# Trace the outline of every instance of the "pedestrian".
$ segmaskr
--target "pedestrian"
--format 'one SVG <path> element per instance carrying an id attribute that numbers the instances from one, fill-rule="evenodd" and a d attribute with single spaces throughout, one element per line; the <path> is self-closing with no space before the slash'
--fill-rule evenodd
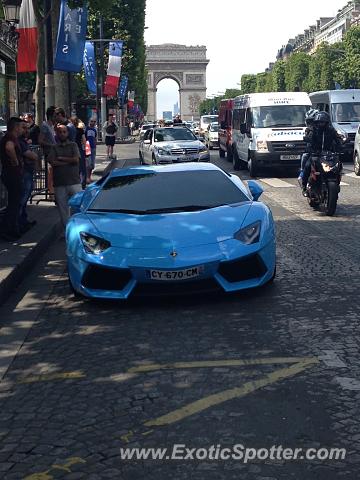
<path id="1" fill-rule="evenodd" d="M 59 123 L 64 124 L 68 127 L 69 131 L 69 140 L 73 142 L 77 141 L 76 140 L 76 129 L 72 122 L 69 120 L 64 109 L 60 107 L 57 107 L 55 111 L 55 115 L 56 123 Z"/>
<path id="2" fill-rule="evenodd" d="M 173 121 L 174 126 L 175 125 L 177 124 L 181 124 L 183 123 L 179 114 L 178 114 Z"/>
<path id="3" fill-rule="evenodd" d="M 79 172 L 80 176 L 81 183 L 83 188 L 86 188 L 87 173 L 85 157 L 86 141 L 85 130 L 85 126 L 83 122 L 76 116 L 72 116 L 70 119 L 76 130 L 76 134 L 75 141 L 78 147 L 80 154 Z M 69 138 L 70 140 L 70 135 Z"/>
<path id="4" fill-rule="evenodd" d="M 19 219 L 20 233 L 24 233 L 27 231 L 37 223 L 35 220 L 31 221 L 28 220 L 27 209 L 27 204 L 31 196 L 33 188 L 33 182 L 35 170 L 39 167 L 39 160 L 38 156 L 35 152 L 31 151 L 30 126 L 28 122 L 24 121 L 22 124 L 23 130 L 19 138 L 19 142 L 21 150 L 23 163 L 23 184 L 21 200 L 20 216 Z"/>
<path id="5" fill-rule="evenodd" d="M 87 161 L 87 184 L 91 183 L 91 179 L 92 171 L 94 170 L 96 161 L 97 134 L 96 120 L 92 118 L 89 122 L 89 125 L 86 127 L 85 132 L 86 140 L 89 142 L 91 150 L 89 161 Z"/>
<path id="6" fill-rule="evenodd" d="M 105 143 L 107 147 L 107 157 L 109 158 L 113 158 L 113 153 L 116 137 L 116 132 L 118 131 L 118 127 L 114 120 L 114 116 L 111 114 L 108 115 L 108 120 L 104 123 L 103 128 L 103 129 L 105 136 Z"/>
<path id="7" fill-rule="evenodd" d="M 46 119 L 41 126 L 40 130 L 39 139 L 39 145 L 41 145 L 44 153 L 45 159 L 50 151 L 51 146 L 56 143 L 54 126 L 55 124 L 55 110 L 56 110 L 54 106 L 49 106 L 46 111 Z"/>
<path id="8" fill-rule="evenodd" d="M 80 153 L 77 144 L 69 139 L 69 131 L 66 125 L 58 124 L 56 128 L 56 134 L 60 142 L 52 147 L 48 156 L 48 160 L 53 168 L 54 185 L 55 197 L 61 221 L 64 227 L 70 215 L 70 211 L 68 201 L 74 194 L 80 192 L 82 189 L 79 176 L 79 167 Z"/>
<path id="9" fill-rule="evenodd" d="M 34 117 L 35 116 L 31 113 L 27 113 L 26 115 L 25 113 L 25 122 L 27 122 L 29 126 L 29 137 L 31 141 L 32 145 L 39 145 L 40 126 L 39 128 L 39 126 L 35 124 Z"/>
<path id="10" fill-rule="evenodd" d="M 8 196 L 8 203 L 1 228 L 1 237 L 9 242 L 20 238 L 21 234 L 20 227 L 20 218 L 21 200 L 23 189 L 23 167 L 21 150 L 19 142 L 19 138 L 23 131 L 22 120 L 18 117 L 11 117 L 7 123 L 7 132 L 0 142 L 0 156 L 2 168 L 1 175 L 1 179 L 7 190 Z"/>

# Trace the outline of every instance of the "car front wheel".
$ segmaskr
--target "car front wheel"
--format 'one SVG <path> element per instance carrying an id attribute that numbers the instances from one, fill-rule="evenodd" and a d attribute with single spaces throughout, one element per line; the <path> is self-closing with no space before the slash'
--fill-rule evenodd
<path id="1" fill-rule="evenodd" d="M 360 176 L 360 160 L 358 152 L 356 152 L 354 158 L 354 173 L 358 176 Z"/>

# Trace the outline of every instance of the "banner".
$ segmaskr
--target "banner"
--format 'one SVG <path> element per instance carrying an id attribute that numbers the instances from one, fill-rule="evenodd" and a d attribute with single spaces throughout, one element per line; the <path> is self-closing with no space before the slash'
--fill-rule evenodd
<path id="1" fill-rule="evenodd" d="M 33 6 L 32 0 L 23 0 L 20 9 L 20 16 L 18 30 L 19 35 L 18 46 L 17 67 L 17 71 L 21 73 L 24 72 L 33 72 L 37 70 L 37 64 L 36 66 L 38 45 L 37 46 L 38 32 Z"/>
<path id="2" fill-rule="evenodd" d="M 96 69 L 96 63 L 95 54 L 94 43 L 86 40 L 84 52 L 83 62 L 85 74 L 88 90 L 92 93 L 97 94 Z"/>
<path id="3" fill-rule="evenodd" d="M 109 47 L 109 60 L 106 80 L 104 88 L 104 94 L 108 96 L 116 96 L 118 88 L 120 78 L 121 68 L 123 41 L 116 41 L 114 42 L 110 42 Z"/>
<path id="4" fill-rule="evenodd" d="M 86 36 L 87 24 L 87 18 L 88 14 L 87 7 L 78 8 L 71 10 L 68 6 L 66 0 L 61 0 L 60 17 L 59 22 L 54 69 L 69 72 L 80 72 L 83 63 L 83 59 Z"/>
<path id="5" fill-rule="evenodd" d="M 119 100 L 120 100 L 120 104 L 121 106 L 124 105 L 127 92 L 128 82 L 128 77 L 124 75 L 121 78 L 118 94 Z"/>
<path id="6" fill-rule="evenodd" d="M 129 91 L 128 96 L 128 108 L 131 109 L 133 108 L 134 104 L 135 95 L 135 91 Z"/>

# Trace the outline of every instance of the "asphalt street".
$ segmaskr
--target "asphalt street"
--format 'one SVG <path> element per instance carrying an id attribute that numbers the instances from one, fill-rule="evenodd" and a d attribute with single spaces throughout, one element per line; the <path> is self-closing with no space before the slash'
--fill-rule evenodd
<path id="1" fill-rule="evenodd" d="M 253 292 L 233 295 L 196 295 L 190 297 L 135 299 L 122 303 L 92 301 L 72 298 L 68 288 L 63 240 L 58 240 L 23 286 L 0 311 L 0 340 L 11 334 L 14 309 L 25 316 L 35 309 L 37 313 L 25 340 L 0 385 L 0 478 L 36 480 L 67 479 L 165 480 L 174 479 L 309 480 L 358 479 L 360 460 L 359 402 L 360 398 L 359 304 L 360 254 L 357 241 L 360 237 L 360 179 L 351 174 L 351 165 L 346 163 L 337 214 L 331 218 L 311 209 L 301 194 L 295 176 L 273 172 L 258 179 L 265 190 L 262 200 L 272 208 L 277 230 L 277 276 L 274 284 Z M 260 448 L 347 449 L 343 459 L 257 459 L 253 460 L 194 458 L 151 460 L 121 459 L 120 448 L 167 448 L 170 455 L 174 445 L 183 445 L 187 448 L 232 447 L 237 444 L 249 448 Z M 119 167 L 139 164 L 136 145 L 116 145 Z M 211 161 L 231 172 L 232 165 L 214 149 Z M 248 173 L 240 170 L 239 176 L 247 181 Z M 98 165 L 99 172 L 106 167 L 106 161 Z"/>

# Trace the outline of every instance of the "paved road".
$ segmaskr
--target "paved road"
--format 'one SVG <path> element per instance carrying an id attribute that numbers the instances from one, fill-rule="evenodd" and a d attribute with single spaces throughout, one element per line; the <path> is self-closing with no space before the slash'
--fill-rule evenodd
<path id="1" fill-rule="evenodd" d="M 6 479 L 48 480 L 53 479 L 157 479 L 327 480 L 359 478 L 360 450 L 359 404 L 360 396 L 359 316 L 358 293 L 360 255 L 356 240 L 360 237 L 360 180 L 351 175 L 347 164 L 348 175 L 344 177 L 337 216 L 330 219 L 308 208 L 297 187 L 296 178 L 274 175 L 260 180 L 265 190 L 263 200 L 271 206 L 276 221 L 278 241 L 278 274 L 274 285 L 251 294 L 133 301 L 124 304 L 74 300 L 69 294 L 65 272 L 63 241 L 58 241 L 23 287 L 0 312 L 1 323 L 0 340 L 12 335 L 14 317 L 19 323 L 33 317 L 27 337 L 0 386 L 0 477 Z M 240 459 L 191 459 L 197 455 L 188 449 L 188 459 L 138 460 L 121 460 L 120 448 L 130 447 L 169 448 L 165 455 L 170 455 L 174 444 L 190 448 L 231 448 L 236 443 L 248 448 L 312 448 L 317 449 L 346 448 L 347 456 L 340 460 L 287 460 L 276 456 L 244 462 Z M 117 146 L 119 162 L 128 165 L 137 163 L 137 145 Z M 233 168 L 214 151 L 211 160 L 229 171 Z M 242 178 L 248 179 L 247 172 L 238 172 Z M 320 456 L 328 454 L 320 449 Z"/>

